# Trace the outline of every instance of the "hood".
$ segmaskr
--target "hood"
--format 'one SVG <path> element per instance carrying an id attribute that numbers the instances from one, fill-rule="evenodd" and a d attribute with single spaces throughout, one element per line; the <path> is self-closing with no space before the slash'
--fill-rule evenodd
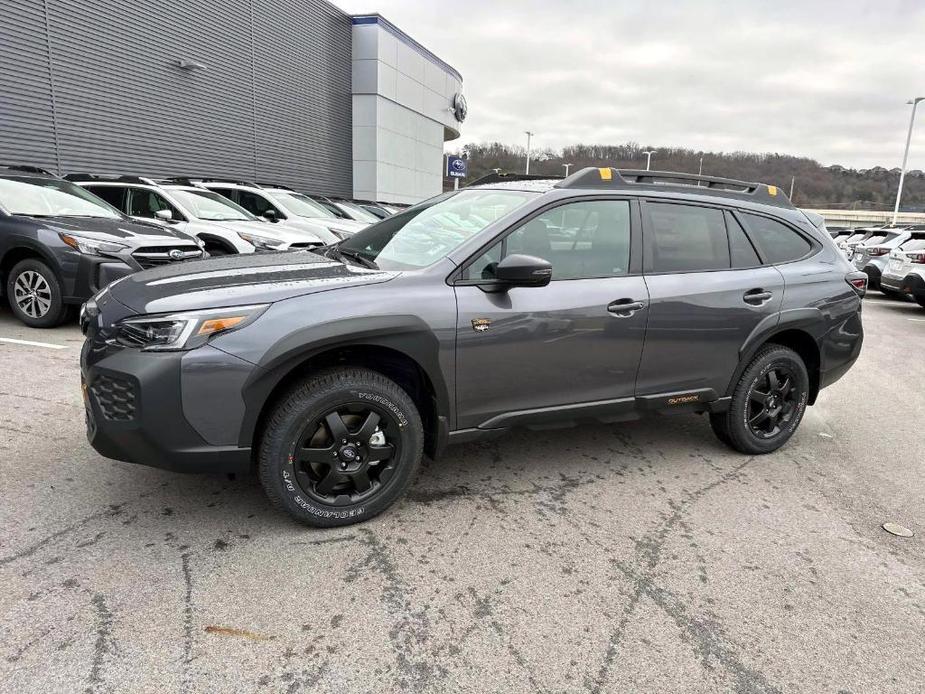
<path id="1" fill-rule="evenodd" d="M 148 246 L 161 244 L 176 245 L 178 240 L 199 246 L 192 237 L 185 233 L 167 228 L 158 224 L 125 219 L 81 218 L 60 217 L 43 219 L 45 226 L 53 231 L 76 234 L 90 238 L 107 241 L 112 241 L 125 244 L 131 247 Z"/>
<path id="2" fill-rule="evenodd" d="M 333 219 L 325 226 L 352 234 L 364 229 L 369 225 L 368 223 L 355 220 L 345 219 Z"/>
<path id="3" fill-rule="evenodd" d="M 288 230 L 295 235 L 300 235 L 298 239 L 285 239 L 292 242 L 302 241 L 301 242 L 316 240 L 326 245 L 342 240 L 328 229 L 336 224 L 327 224 L 326 220 L 293 216 L 291 216 L 282 222 L 271 224 L 271 227 L 281 227 Z"/>
<path id="4" fill-rule="evenodd" d="M 165 265 L 131 275 L 110 286 L 110 293 L 115 300 L 138 313 L 159 313 L 253 304 L 269 303 L 319 291 L 389 281 L 399 273 L 373 270 L 352 266 L 306 251 L 289 252 L 229 255 L 216 258 Z"/>

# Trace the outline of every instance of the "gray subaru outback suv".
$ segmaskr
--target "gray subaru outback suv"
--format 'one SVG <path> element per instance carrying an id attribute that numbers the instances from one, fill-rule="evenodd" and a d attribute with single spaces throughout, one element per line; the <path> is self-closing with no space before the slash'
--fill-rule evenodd
<path id="1" fill-rule="evenodd" d="M 494 175 L 476 185 L 427 200 L 322 250 L 227 257 L 153 269 L 113 283 L 84 306 L 82 367 L 89 441 L 104 456 L 178 471 L 237 472 L 255 468 L 270 499 L 298 520 L 316 526 L 344 525 L 369 518 L 386 509 L 410 486 L 424 453 L 435 458 L 447 444 L 493 437 L 513 427 L 555 426 L 587 420 L 615 421 L 644 415 L 685 412 L 706 414 L 720 441 L 745 454 L 773 452 L 789 439 L 821 389 L 839 379 L 857 359 L 862 344 L 861 303 L 867 280 L 775 186 L 679 174 L 589 167 L 559 181 Z"/>

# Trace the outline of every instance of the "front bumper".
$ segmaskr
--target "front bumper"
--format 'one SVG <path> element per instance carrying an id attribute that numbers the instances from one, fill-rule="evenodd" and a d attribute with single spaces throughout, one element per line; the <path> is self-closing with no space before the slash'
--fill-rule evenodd
<path id="1" fill-rule="evenodd" d="M 69 295 L 64 298 L 65 303 L 82 303 L 99 292 L 103 288 L 115 281 L 138 271 L 137 269 L 116 258 L 85 255 L 79 255 L 77 263 L 77 271 Z"/>
<path id="2" fill-rule="evenodd" d="M 212 387 L 207 401 L 194 402 L 192 413 L 190 401 L 183 399 L 184 361 L 192 352 L 154 353 L 111 346 L 100 340 L 88 339 L 81 353 L 81 375 L 86 411 L 88 441 L 99 453 L 113 459 L 180 472 L 215 473 L 245 472 L 251 467 L 251 450 L 233 444 L 217 444 L 209 441 L 224 423 L 236 438 L 239 429 L 234 426 L 234 415 L 224 422 L 214 421 L 228 413 L 222 402 L 240 399 L 239 379 L 230 379 L 229 393 Z M 203 369 L 198 361 L 193 370 L 210 374 L 213 381 L 224 383 L 220 375 L 210 368 Z M 193 352 L 207 349 L 226 357 L 223 352 L 205 347 Z"/>

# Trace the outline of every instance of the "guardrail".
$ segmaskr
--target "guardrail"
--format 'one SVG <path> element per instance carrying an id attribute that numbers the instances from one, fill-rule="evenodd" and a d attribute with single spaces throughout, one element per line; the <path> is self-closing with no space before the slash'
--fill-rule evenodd
<path id="1" fill-rule="evenodd" d="M 813 209 L 809 210 L 821 215 L 828 226 L 838 226 L 857 227 L 861 226 L 891 224 L 893 215 L 892 211 L 854 210 Z M 925 224 L 925 213 L 901 213 L 896 221 L 900 224 Z"/>

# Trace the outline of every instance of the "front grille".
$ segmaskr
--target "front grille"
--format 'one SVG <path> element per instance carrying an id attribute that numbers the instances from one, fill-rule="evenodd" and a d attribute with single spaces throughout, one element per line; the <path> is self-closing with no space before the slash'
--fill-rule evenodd
<path id="1" fill-rule="evenodd" d="M 198 259 L 202 257 L 203 253 L 201 249 L 188 246 L 181 247 L 147 247 L 139 249 L 133 252 L 132 256 L 141 267 L 145 269 L 180 261 Z"/>
<path id="2" fill-rule="evenodd" d="M 90 388 L 92 394 L 105 418 L 111 421 L 131 421 L 135 418 L 136 402 L 135 389 L 133 383 L 125 379 L 104 375 L 98 375 L 94 380 Z"/>

